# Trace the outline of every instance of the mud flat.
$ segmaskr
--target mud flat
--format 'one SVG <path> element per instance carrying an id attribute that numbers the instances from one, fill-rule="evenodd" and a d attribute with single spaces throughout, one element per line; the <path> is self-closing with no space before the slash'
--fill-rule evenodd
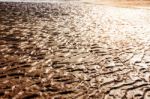
<path id="1" fill-rule="evenodd" d="M 141 9 L 123 8 L 81 3 L 65 2 L 67 3 L 25 3 L 1 2 L 0 5 L 0 98 L 5 99 L 11 98 L 14 99 L 28 99 L 32 98 L 43 99 L 134 99 L 149 99 L 150 89 L 150 34 L 149 36 L 150 30 L 150 10 L 146 9 Z"/>

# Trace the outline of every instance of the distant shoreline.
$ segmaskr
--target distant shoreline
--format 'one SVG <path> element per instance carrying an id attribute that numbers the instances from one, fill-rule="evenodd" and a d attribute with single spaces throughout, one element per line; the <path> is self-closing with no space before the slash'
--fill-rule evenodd
<path id="1" fill-rule="evenodd" d="M 79 2 L 81 0 L 0 0 L 0 2 Z"/>
<path id="2" fill-rule="evenodd" d="M 72 3 L 70 2 L 85 3 L 90 4 L 103 5 L 116 7 L 127 8 L 135 8 L 140 9 L 144 8 L 142 9 L 146 9 L 150 10 L 150 1 L 137 1 L 139 2 L 135 1 L 137 2 L 131 1 L 126 1 L 124 2 L 120 1 L 122 2 L 115 1 L 117 2 L 113 2 L 113 0 L 111 1 L 112 0 L 107 0 L 111 2 L 104 1 L 100 2 L 102 0 L 99 0 L 95 1 L 97 0 L 94 1 L 90 0 L 92 1 L 86 0 L 0 0 L 0 2 L 17 2 L 15 3 L 19 2 L 34 3 L 63 3 L 68 2 Z"/>

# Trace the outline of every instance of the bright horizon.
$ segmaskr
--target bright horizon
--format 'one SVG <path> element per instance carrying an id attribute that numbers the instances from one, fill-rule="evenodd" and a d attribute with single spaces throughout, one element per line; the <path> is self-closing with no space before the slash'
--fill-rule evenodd
<path id="1" fill-rule="evenodd" d="M 149 9 L 150 5 L 150 0 L 0 0 L 0 2 L 68 2 L 66 1 L 73 2 L 85 2 L 97 4 L 114 5 L 112 6 L 130 7 L 146 7 L 147 8 L 148 7 Z"/>

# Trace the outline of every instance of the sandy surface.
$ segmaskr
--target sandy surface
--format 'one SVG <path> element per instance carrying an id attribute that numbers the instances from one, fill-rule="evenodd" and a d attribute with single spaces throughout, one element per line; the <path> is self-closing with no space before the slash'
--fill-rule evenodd
<path id="1" fill-rule="evenodd" d="M 35 98 L 40 99 L 134 99 L 150 99 L 150 29 L 150 10 L 146 9 L 141 9 L 123 8 L 100 5 L 78 3 L 71 2 L 73 3 L 0 3 L 0 98 L 9 99 L 31 99 Z"/>

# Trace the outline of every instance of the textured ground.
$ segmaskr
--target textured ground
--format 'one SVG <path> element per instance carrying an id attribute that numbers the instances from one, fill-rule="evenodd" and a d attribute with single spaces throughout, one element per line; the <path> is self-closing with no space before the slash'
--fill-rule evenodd
<path id="1" fill-rule="evenodd" d="M 142 9 L 134 9 L 120 8 L 105 6 L 88 4 L 72 3 L 48 3 L 50 4 L 42 3 L 0 3 L 0 98 L 9 99 L 31 99 L 35 98 L 40 99 L 134 99 L 150 99 L 150 34 L 150 30 L 150 10 Z"/>

